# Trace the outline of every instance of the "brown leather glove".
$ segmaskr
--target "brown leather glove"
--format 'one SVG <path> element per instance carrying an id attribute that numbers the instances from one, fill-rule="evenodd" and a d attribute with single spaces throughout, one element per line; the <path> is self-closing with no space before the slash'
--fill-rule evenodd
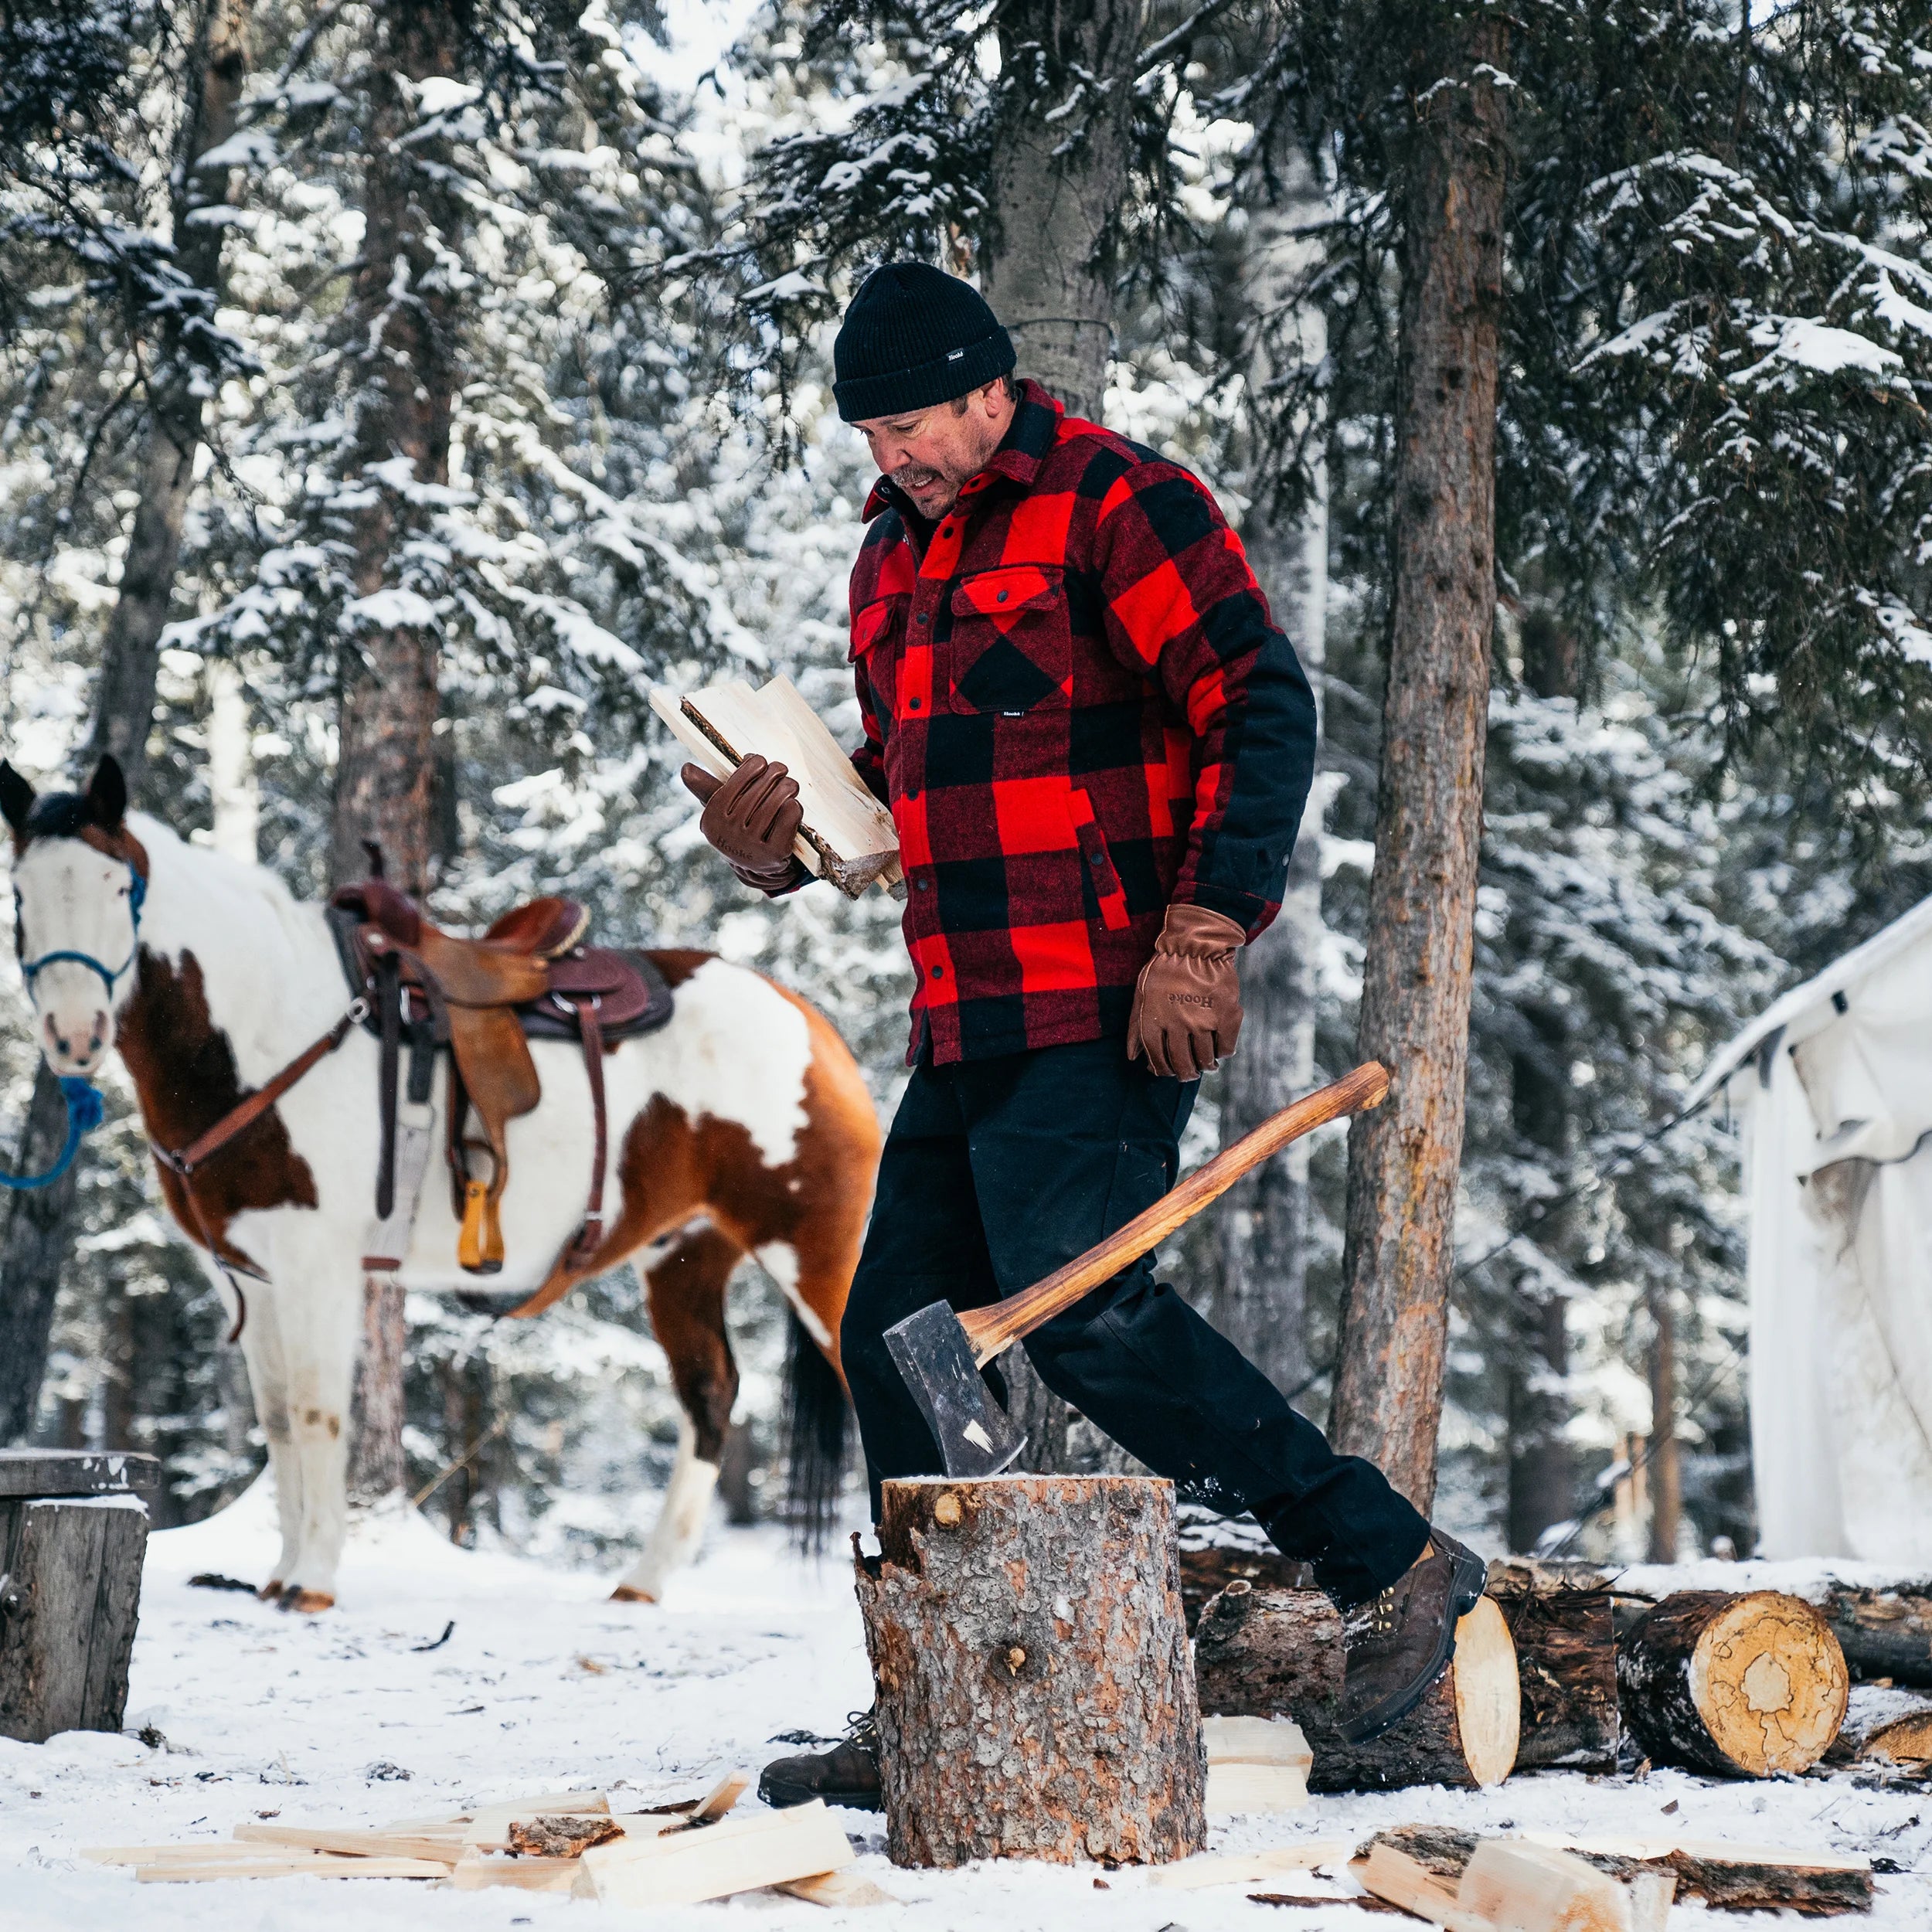
<path id="1" fill-rule="evenodd" d="M 783 764 L 770 764 L 757 753 L 746 757 L 728 778 L 720 781 L 695 764 L 685 764 L 680 774 L 685 787 L 705 805 L 699 825 L 706 840 L 723 856 L 742 883 L 767 893 L 781 890 L 796 883 L 804 872 L 792 850 L 803 817 L 798 785 Z"/>
<path id="2" fill-rule="evenodd" d="M 1139 977 L 1128 1023 L 1128 1057 L 1145 1053 L 1149 1070 L 1158 1076 L 1194 1080 L 1235 1049 L 1243 1015 L 1234 951 L 1245 940 L 1244 930 L 1231 918 L 1192 903 L 1170 904 L 1155 953 Z"/>

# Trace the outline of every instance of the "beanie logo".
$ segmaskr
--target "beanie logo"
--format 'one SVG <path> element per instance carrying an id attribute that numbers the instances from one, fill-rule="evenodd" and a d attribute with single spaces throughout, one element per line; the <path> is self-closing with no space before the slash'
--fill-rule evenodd
<path id="1" fill-rule="evenodd" d="M 963 349 L 957 349 L 949 352 L 947 359 L 950 362 L 957 362 L 964 359 L 966 351 Z"/>

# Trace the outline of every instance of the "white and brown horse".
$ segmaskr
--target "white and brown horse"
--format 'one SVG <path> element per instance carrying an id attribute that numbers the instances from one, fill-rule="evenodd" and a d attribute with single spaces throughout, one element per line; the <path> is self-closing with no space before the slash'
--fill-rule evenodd
<path id="1" fill-rule="evenodd" d="M 605 1193 L 622 1204 L 579 1279 L 634 1257 L 685 1414 L 676 1465 L 648 1547 L 616 1594 L 654 1600 L 701 1532 L 738 1383 L 723 1318 L 726 1281 L 743 1254 L 753 1255 L 786 1294 L 796 1321 L 789 1397 L 794 1490 L 823 1505 L 844 1450 L 845 1403 L 836 1340 L 876 1173 L 880 1131 L 858 1066 L 827 1020 L 767 978 L 699 951 L 651 954 L 676 995 L 666 1026 L 612 1047 L 604 1063 L 611 1142 Z M 43 796 L 0 762 L 0 806 L 14 834 L 16 934 L 44 1056 L 57 1074 L 91 1076 L 118 1045 L 154 1146 L 179 1151 L 269 1082 L 344 1015 L 349 993 L 321 906 L 298 902 L 269 871 L 185 842 L 151 817 L 127 814 L 121 774 L 106 760 L 86 793 Z M 176 1173 L 157 1163 L 166 1203 L 239 1319 L 235 1292 L 206 1244 L 252 1274 L 240 1337 L 273 1465 L 284 1543 L 270 1588 L 298 1609 L 332 1604 L 347 1521 L 345 1439 L 378 1159 L 378 1043 L 359 1027 L 196 1173 L 191 1203 Z M 543 1097 L 509 1128 L 514 1179 L 502 1203 L 506 1261 L 491 1291 L 534 1291 L 577 1230 L 584 1209 L 594 1133 L 587 1073 L 575 1043 L 532 1040 Z M 473 1290 L 457 1264 L 458 1226 L 448 1189 L 426 1177 L 401 1281 L 416 1291 Z M 440 1138 L 448 1077 L 440 1055 L 433 1096 Z"/>

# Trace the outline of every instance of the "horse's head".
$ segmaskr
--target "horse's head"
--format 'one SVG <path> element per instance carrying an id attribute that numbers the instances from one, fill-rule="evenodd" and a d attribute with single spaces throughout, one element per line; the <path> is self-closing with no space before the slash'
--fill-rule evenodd
<path id="1" fill-rule="evenodd" d="M 97 1072 L 114 1042 L 114 1010 L 132 987 L 141 902 L 146 889 L 147 854 L 124 823 L 128 796 L 123 774 L 112 757 L 103 757 L 85 793 L 56 792 L 42 796 L 8 764 L 0 760 L 0 808 L 15 837 L 15 947 L 36 1018 L 39 1044 L 51 1069 L 59 1075 L 89 1076 Z"/>

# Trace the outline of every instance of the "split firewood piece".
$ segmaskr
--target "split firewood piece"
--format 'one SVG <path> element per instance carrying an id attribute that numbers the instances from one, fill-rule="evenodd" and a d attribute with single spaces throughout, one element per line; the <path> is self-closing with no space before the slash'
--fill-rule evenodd
<path id="1" fill-rule="evenodd" d="M 727 1815 L 752 1782 L 752 1772 L 740 1768 L 728 1773 L 698 1804 L 686 1821 L 688 1826 L 707 1825 Z"/>
<path id="2" fill-rule="evenodd" d="M 1463 1910 L 1455 1890 L 1414 1859 L 1379 1839 L 1372 1845 L 1367 1859 L 1352 1868 L 1366 1890 L 1451 1932 L 1497 1932 L 1497 1928 L 1485 1920 Z"/>
<path id="3" fill-rule="evenodd" d="M 1736 1596 L 1720 1592 L 1682 1592 L 1665 1599 L 1640 1619 L 1617 1645 L 1617 1672 L 1623 1721 L 1651 1759 L 1722 1775 L 1765 1777 L 1778 1772 L 1801 1772 L 1824 1757 L 1847 1713 L 1849 1675 L 1841 1648 L 1824 1617 L 1802 1599 L 1781 1593 L 1760 1590 Z"/>
<path id="4" fill-rule="evenodd" d="M 1519 1839 L 1484 1839 L 1478 1844 L 1457 1888 L 1458 1903 L 1464 1910 L 1511 1932 L 1663 1932 L 1675 1886 L 1675 1875 L 1645 1871 L 1622 1881 L 1568 1852 Z"/>
<path id="5" fill-rule="evenodd" d="M 1825 1759 L 1832 1764 L 1879 1761 L 1903 1766 L 1919 1766 L 1932 1760 L 1932 1699 L 1921 1692 L 1897 1688 L 1854 1684 L 1850 1692 L 1846 1718 Z"/>
<path id="6" fill-rule="evenodd" d="M 1202 1855 L 1151 1871 L 1148 1876 L 1148 1884 L 1169 1889 L 1203 1889 L 1224 1885 L 1243 1885 L 1261 1883 L 1287 1872 L 1314 1869 L 1321 1866 L 1345 1864 L 1351 1856 L 1352 1847 L 1342 1841 L 1321 1840 L 1244 1854 Z"/>
<path id="7" fill-rule="evenodd" d="M 1734 1842 L 1673 1837 L 1573 1836 L 1537 1831 L 1522 1835 L 1530 1842 L 1566 1851 L 1614 1877 L 1631 1883 L 1644 1872 L 1675 1878 L 1678 1897 L 1699 1899 L 1715 1910 L 1792 1909 L 1814 1917 L 1870 1910 L 1874 1891 L 1869 1861 L 1857 1855 L 1792 1851 Z M 1439 1880 L 1454 1886 L 1467 1868 L 1478 1842 L 1475 1835 L 1440 1826 L 1410 1825 L 1380 1834 L 1376 1841 L 1409 1857 Z"/>
<path id="8" fill-rule="evenodd" d="M 1890 1589 L 1856 1589 L 1838 1584 L 1827 1592 L 1821 1607 L 1853 1675 L 1862 1679 L 1887 1679 L 1896 1685 L 1932 1689 L 1932 1582 Z"/>
<path id="9" fill-rule="evenodd" d="M 610 1815 L 541 1815 L 526 1821 L 512 1821 L 508 1830 L 509 1848 L 519 1856 L 568 1859 L 578 1857 L 590 1847 L 625 1835 L 621 1826 Z"/>
<path id="10" fill-rule="evenodd" d="M 168 1862 L 136 1868 L 135 1876 L 141 1883 L 205 1882 L 231 1879 L 270 1879 L 306 1876 L 334 1879 L 443 1879 L 449 1876 L 452 1867 L 441 1862 L 389 1857 L 359 1857 L 292 1851 L 247 1859 L 223 1859 L 200 1862 Z"/>
<path id="11" fill-rule="evenodd" d="M 413 1833 L 331 1825 L 253 1822 L 236 1826 L 233 1836 L 236 1842 L 257 1847 L 275 1846 L 355 1856 L 427 1859 L 453 1866 L 463 1854 L 461 1836 Z"/>
<path id="12" fill-rule="evenodd" d="M 848 1871 L 833 1871 L 806 1878 L 781 1883 L 772 1889 L 785 1894 L 832 1909 L 862 1909 L 903 1903 L 896 1896 L 862 1876 Z"/>
<path id="13" fill-rule="evenodd" d="M 478 1889 L 501 1887 L 570 1896 L 580 1873 L 579 1859 L 570 1857 L 494 1857 L 472 1852 L 460 1860 L 450 1873 L 452 1885 L 457 1889 Z"/>
<path id="14" fill-rule="evenodd" d="M 226 1860 L 235 1862 L 261 1862 L 279 1855 L 270 1849 L 234 1843 L 228 1839 L 145 1845 L 126 1845 L 80 1849 L 76 1855 L 94 1863 L 141 1866 L 168 1863 L 205 1864 Z"/>
<path id="15" fill-rule="evenodd" d="M 1312 1753 L 1310 1787 L 1318 1791 L 1440 1783 L 1464 1787 L 1490 1786 L 1505 1778 L 1515 1762 L 1521 1718 L 1521 1695 L 1514 1646 L 1502 1611 L 1487 1596 L 1458 1624 L 1455 1659 L 1410 1715 L 1377 1740 L 1354 1746 L 1342 1738 L 1338 1721 L 1344 1665 L 1342 1618 L 1322 1591 L 1260 1591 L 1237 1580 L 1204 1607 L 1197 1631 L 1196 1664 L 1202 1709 L 1225 1715 L 1290 1714 L 1301 1726 Z"/>
<path id="16" fill-rule="evenodd" d="M 1492 1564 L 1488 1593 L 1501 1608 L 1515 1646 L 1521 1697 L 1520 1738 L 1515 1769 L 1553 1767 L 1600 1773 L 1614 1771 L 1620 1720 L 1611 1594 L 1608 1590 L 1540 1576 L 1529 1563 Z"/>
<path id="17" fill-rule="evenodd" d="M 855 1580 L 875 1677 L 889 1854 L 896 1865 L 949 1868 L 979 1857 L 1015 1856 L 1067 1864 L 1094 1859 L 1158 1865 L 1201 1849 L 1205 1843 L 1204 1768 L 1194 1680 L 1178 1584 L 1172 1484 L 1148 1478 L 1031 1475 L 968 1479 L 915 1478 L 884 1485 L 879 1557 L 859 1560 Z"/>
<path id="18" fill-rule="evenodd" d="M 1206 1806 L 1210 1815 L 1284 1811 L 1300 1808 L 1308 1802 L 1308 1777 L 1313 1757 L 1301 1728 L 1290 1719 L 1215 1716 L 1202 1720 L 1208 1769 Z"/>
<path id="19" fill-rule="evenodd" d="M 821 1800 L 805 1805 L 723 1821 L 705 1830 L 668 1832 L 655 1838 L 620 1839 L 589 1849 L 578 1862 L 582 1874 L 577 1889 L 603 1903 L 641 1908 L 696 1903 L 838 1870 L 852 1862 L 855 1856 L 843 1832 Z"/>

